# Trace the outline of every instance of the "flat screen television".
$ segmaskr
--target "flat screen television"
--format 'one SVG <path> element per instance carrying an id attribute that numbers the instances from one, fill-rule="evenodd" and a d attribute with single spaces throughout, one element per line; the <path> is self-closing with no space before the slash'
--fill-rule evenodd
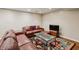
<path id="1" fill-rule="evenodd" d="M 52 30 L 59 31 L 59 25 L 50 25 L 49 28 L 49 30 Z"/>
<path id="2" fill-rule="evenodd" d="M 49 30 L 52 30 L 57 31 L 57 36 L 59 36 L 59 25 L 49 25 Z"/>

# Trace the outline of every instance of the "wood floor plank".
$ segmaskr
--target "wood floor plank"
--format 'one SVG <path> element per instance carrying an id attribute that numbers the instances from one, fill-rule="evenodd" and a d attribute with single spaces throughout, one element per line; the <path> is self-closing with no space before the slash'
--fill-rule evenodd
<path id="1" fill-rule="evenodd" d="M 69 39 L 64 38 L 62 39 L 70 41 L 76 44 L 72 47 L 72 50 L 79 50 L 79 42 L 73 41 Z M 61 36 L 61 38 L 62 38 L 62 37 Z"/>

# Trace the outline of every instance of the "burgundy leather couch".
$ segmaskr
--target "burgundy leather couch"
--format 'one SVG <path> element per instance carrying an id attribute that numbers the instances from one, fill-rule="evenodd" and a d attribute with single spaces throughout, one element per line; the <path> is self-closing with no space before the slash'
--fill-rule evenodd
<path id="1" fill-rule="evenodd" d="M 31 42 L 31 40 L 27 38 L 25 34 L 22 32 L 17 32 L 16 35 L 18 43 L 18 45 L 21 51 L 22 50 L 36 50 L 36 49 L 35 45 Z"/>
<path id="2" fill-rule="evenodd" d="M 7 31 L 0 41 L 0 50 L 18 50 L 19 49 L 16 38 L 15 34 L 13 30 L 9 30 L 11 31 Z"/>
<path id="3" fill-rule="evenodd" d="M 38 33 L 39 32 L 44 31 L 44 28 L 42 28 L 39 26 L 27 26 L 23 27 L 23 32 L 27 35 L 25 36 L 30 37 L 34 36 L 34 33 Z"/>
<path id="4" fill-rule="evenodd" d="M 0 50 L 20 50 L 18 49 L 23 50 L 36 50 L 36 48 L 34 44 L 29 40 L 23 32 L 16 32 L 12 30 L 11 30 L 7 32 L 6 33 L 2 38 L 0 41 Z"/>
<path id="5" fill-rule="evenodd" d="M 17 32 L 13 30 L 11 30 L 7 31 L 1 39 L 0 42 L 0 50 L 20 50 L 18 49 L 23 50 L 36 50 L 37 48 L 36 47 L 31 41 L 28 37 L 30 37 L 34 35 L 34 33 L 40 32 L 45 30 L 44 29 L 38 26 L 25 26 L 24 28 L 23 26 L 23 31 Z"/>

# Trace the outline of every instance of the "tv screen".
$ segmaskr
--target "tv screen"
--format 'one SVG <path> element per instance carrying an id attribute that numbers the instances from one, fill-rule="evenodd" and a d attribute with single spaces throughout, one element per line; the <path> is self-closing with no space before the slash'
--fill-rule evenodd
<path id="1" fill-rule="evenodd" d="M 49 30 L 52 30 L 59 31 L 59 25 L 50 25 L 49 28 Z"/>

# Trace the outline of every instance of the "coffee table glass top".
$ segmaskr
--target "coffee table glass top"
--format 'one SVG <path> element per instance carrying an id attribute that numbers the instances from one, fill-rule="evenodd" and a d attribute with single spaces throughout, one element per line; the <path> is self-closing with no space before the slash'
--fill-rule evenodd
<path id="1" fill-rule="evenodd" d="M 36 36 L 41 38 L 47 41 L 48 41 L 56 37 L 57 36 L 53 36 L 48 34 L 44 32 L 39 32 L 41 33 L 37 33 L 35 34 Z"/>

